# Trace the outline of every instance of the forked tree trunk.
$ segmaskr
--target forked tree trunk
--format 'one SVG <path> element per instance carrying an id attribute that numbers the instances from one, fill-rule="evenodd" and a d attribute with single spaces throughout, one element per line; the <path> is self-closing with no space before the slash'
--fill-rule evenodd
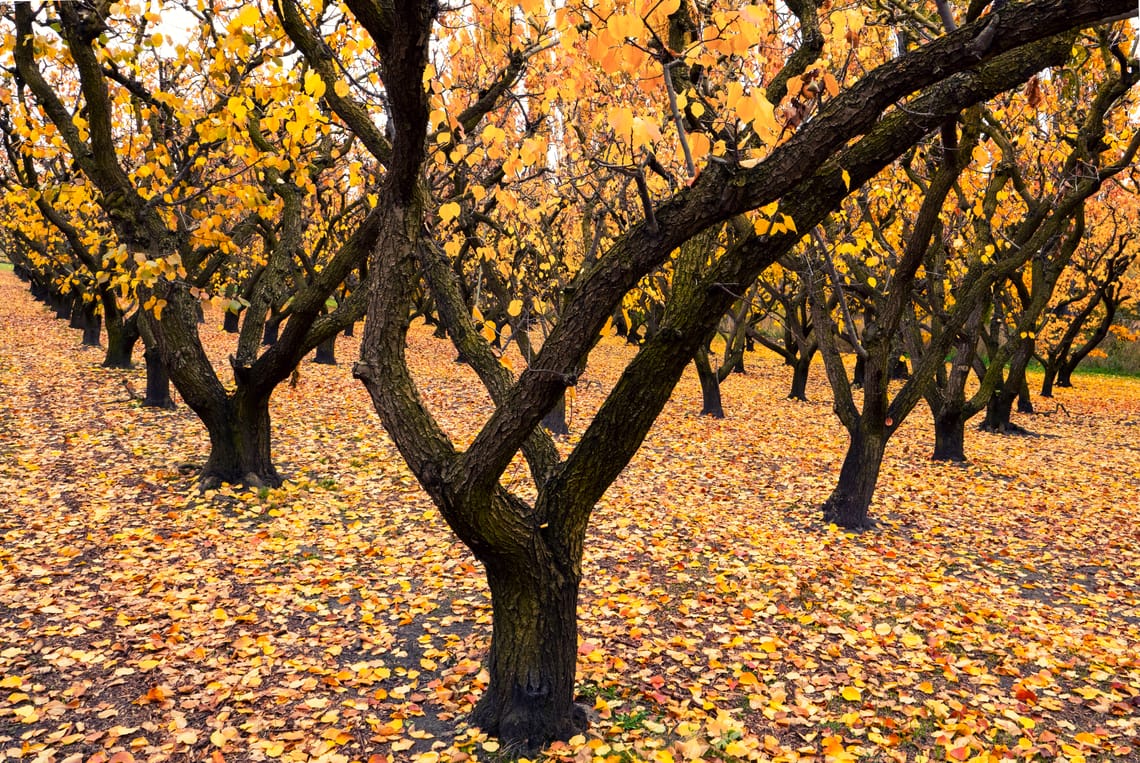
<path id="1" fill-rule="evenodd" d="M 823 506 L 824 522 L 831 522 L 848 529 L 865 529 L 872 525 L 868 515 L 885 451 L 887 437 L 885 431 L 866 432 L 864 425 L 852 433 L 837 485 Z"/>
<path id="2" fill-rule="evenodd" d="M 170 393 L 170 379 L 165 367 L 162 363 L 160 355 L 156 350 L 146 348 L 143 353 L 146 366 L 146 392 L 143 405 L 147 407 L 154 407 L 166 409 L 174 409 L 175 405 Z"/>
<path id="3" fill-rule="evenodd" d="M 557 566 L 548 558 L 532 558 L 502 563 L 485 563 L 494 614 L 490 653 L 486 663 L 491 680 L 471 715 L 471 722 L 490 735 L 509 740 L 520 749 L 509 749 L 510 754 L 533 754 L 552 739 L 567 739 L 587 727 L 585 713 L 573 701 L 577 651 L 577 607 L 579 575 Z"/>

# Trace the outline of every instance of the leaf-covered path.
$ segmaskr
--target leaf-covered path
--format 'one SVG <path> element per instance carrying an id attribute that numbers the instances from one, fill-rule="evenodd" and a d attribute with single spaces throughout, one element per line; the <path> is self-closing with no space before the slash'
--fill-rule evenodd
<path id="1" fill-rule="evenodd" d="M 817 508 L 831 487 L 845 443 L 818 378 L 808 405 L 783 400 L 788 372 L 768 356 L 748 356 L 749 375 L 725 383 L 727 421 L 699 419 L 696 380 L 687 377 L 638 457 L 598 508 L 588 545 L 581 611 L 579 698 L 595 709 L 591 731 L 550 751 L 551 759 L 584 761 L 1137 759 L 1140 754 L 1140 445 L 1140 382 L 1082 377 L 1078 388 L 1057 391 L 1063 410 L 1018 420 L 1036 436 L 1010 437 L 968 432 L 969 467 L 932 464 L 929 415 L 919 411 L 893 441 L 874 508 L 881 528 L 854 538 L 819 526 Z M 129 391 L 143 389 L 142 371 L 103 370 L 101 350 L 80 348 L 78 335 L 31 300 L 9 272 L 0 276 L 0 759 L 39 761 L 496 761 L 496 744 L 461 724 L 484 680 L 479 663 L 489 639 L 489 599 L 474 561 L 448 534 L 399 461 L 348 369 L 357 347 L 341 339 L 336 368 L 305 364 L 296 388 L 283 387 L 273 400 L 275 454 L 287 486 L 257 493 L 225 489 L 198 495 L 191 473 L 205 459 L 206 435 L 185 405 L 172 412 L 139 408 Z M 447 345 L 415 330 L 412 351 L 428 399 L 462 442 L 487 399 Z M 616 377 L 626 348 L 603 342 L 579 388 L 571 430 L 576 431 Z M 212 315 L 203 330 L 219 364 L 229 351 Z"/>

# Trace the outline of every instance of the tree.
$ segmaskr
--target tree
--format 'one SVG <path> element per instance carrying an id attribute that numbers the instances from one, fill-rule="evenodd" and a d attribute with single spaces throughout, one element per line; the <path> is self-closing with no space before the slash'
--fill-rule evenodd
<path id="1" fill-rule="evenodd" d="M 376 206 L 382 215 L 369 268 L 370 296 L 361 359 L 355 368 L 394 443 L 451 528 L 484 565 L 495 610 L 488 684 L 472 720 L 520 750 L 571 734 L 584 720 L 572 703 L 576 637 L 575 609 L 586 530 L 593 504 L 634 454 L 687 363 L 735 297 L 717 284 L 744 287 L 841 203 L 842 199 L 944 120 L 1066 58 L 1072 39 L 1050 36 L 1131 11 L 1130 4 L 1110 2 L 1006 6 L 871 72 L 821 104 L 811 119 L 783 131 L 759 90 L 747 93 L 736 79 L 712 84 L 701 113 L 735 127 L 753 125 L 756 156 L 727 141 L 693 152 L 682 131 L 670 139 L 679 156 L 686 146 L 704 166 L 690 185 L 655 201 L 645 188 L 642 220 L 626 229 L 576 278 L 555 326 L 532 362 L 516 379 L 500 363 L 466 311 L 455 310 L 449 332 L 491 393 L 496 406 L 467 449 L 459 450 L 422 402 L 403 356 L 417 273 L 424 273 L 441 308 L 457 293 L 453 270 L 434 246 L 423 246 L 427 200 L 421 181 L 431 114 L 430 97 L 423 87 L 436 5 L 421 0 L 386 3 L 348 0 L 347 6 L 370 34 L 382 67 L 386 122 L 394 133 Z M 562 461 L 538 425 L 566 388 L 575 384 L 590 347 L 625 295 L 693 235 L 742 213 L 770 207 L 754 220 L 758 231 L 731 247 L 699 275 L 698 288 L 674 291 L 659 331 L 645 342 L 572 452 Z M 668 88 L 660 70 L 683 58 L 710 66 L 744 61 L 759 37 L 758 6 L 720 18 L 758 35 L 702 40 L 686 52 L 645 42 L 638 47 L 626 44 L 669 22 L 656 11 L 680 12 L 677 4 L 647 8 L 644 17 L 625 7 L 606 15 L 564 7 L 556 13 L 565 53 L 588 49 L 604 68 L 622 70 L 625 50 L 642 51 L 631 66 L 664 99 Z M 499 480 L 518 451 L 525 453 L 537 491 L 533 502 L 514 495 Z M 319 46 L 303 44 L 304 30 L 285 27 L 331 91 L 341 75 Z M 550 19 L 539 4 L 526 3 L 527 23 L 516 24 L 514 12 L 501 8 L 502 32 L 540 27 Z M 368 134 L 372 124 L 359 116 L 359 101 L 334 97 L 331 106 L 352 129 Z M 804 28 L 817 28 L 816 6 L 796 2 Z M 794 54 L 796 65 L 784 80 L 807 69 Z M 903 97 L 909 97 L 906 110 L 891 109 Z M 643 67 L 653 67 L 658 79 L 647 79 Z"/>
<path id="2" fill-rule="evenodd" d="M 1131 219 L 1127 212 L 1135 204 L 1135 195 L 1119 185 L 1106 190 L 1113 201 L 1100 204 L 1085 217 L 1092 217 L 1089 234 L 1082 242 L 1075 256 L 1073 266 L 1064 273 L 1046 313 L 1044 325 L 1037 332 L 1035 355 L 1043 367 L 1041 397 L 1052 397 L 1054 381 L 1060 387 L 1071 386 L 1071 375 L 1081 361 L 1092 353 L 1109 334 L 1122 304 L 1134 296 L 1130 283 L 1130 270 L 1140 254 L 1135 231 L 1124 220 Z"/>
<path id="3" fill-rule="evenodd" d="M 320 111 L 320 78 L 309 75 L 298 81 L 280 64 L 281 36 L 261 33 L 263 18 L 253 5 L 221 18 L 208 8 L 198 13 L 199 25 L 188 43 L 164 53 L 164 35 L 145 33 L 155 14 L 130 17 L 130 8 L 103 2 L 91 5 L 15 6 L 13 58 L 19 82 L 36 100 L 24 116 L 41 133 L 53 132 L 67 164 L 83 174 L 94 189 L 96 202 L 119 240 L 142 311 L 138 324 L 148 347 L 155 349 L 183 399 L 207 427 L 212 449 L 201 474 L 202 485 L 230 482 L 273 485 L 281 481 L 272 459 L 268 397 L 308 352 L 359 318 L 365 303 L 362 289 L 327 313 L 326 300 L 362 263 L 381 213 L 355 206 L 352 234 L 331 239 L 320 264 L 306 250 L 312 209 L 325 210 L 331 200 L 321 189 L 332 184 L 331 174 L 356 179 L 353 195 L 368 198 L 359 181 L 362 167 L 347 160 L 355 138 L 341 139 Z M 224 297 L 209 290 L 220 267 L 236 253 L 251 224 L 262 240 L 251 271 L 258 269 L 231 364 L 235 384 L 230 389 L 217 377 L 196 331 L 201 300 Z M 283 324 L 280 341 L 262 352 L 258 348 L 269 318 Z M 219 31 L 228 35 L 226 44 L 218 45 Z"/>

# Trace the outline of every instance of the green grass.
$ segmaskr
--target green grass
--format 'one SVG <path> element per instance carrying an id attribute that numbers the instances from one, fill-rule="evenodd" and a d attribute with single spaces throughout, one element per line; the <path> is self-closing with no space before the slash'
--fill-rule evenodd
<path id="1" fill-rule="evenodd" d="M 14 271 L 14 266 L 11 262 L 0 261 L 0 270 L 7 271 Z"/>

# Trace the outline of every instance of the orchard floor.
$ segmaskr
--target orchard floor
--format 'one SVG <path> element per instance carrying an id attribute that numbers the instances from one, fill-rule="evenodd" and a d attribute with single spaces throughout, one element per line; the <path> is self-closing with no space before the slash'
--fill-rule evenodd
<path id="1" fill-rule="evenodd" d="M 833 485 L 845 443 L 816 368 L 807 404 L 786 401 L 787 372 L 772 356 L 756 355 L 724 386 L 727 420 L 700 419 L 696 379 L 687 375 L 641 452 L 597 508 L 588 542 L 580 614 L 579 699 L 594 708 L 590 732 L 549 750 L 545 759 L 583 761 L 1140 760 L 1140 381 L 1085 377 L 1019 421 L 1033 436 L 967 435 L 968 466 L 932 464 L 929 413 L 919 409 L 891 443 L 873 510 L 880 528 L 855 537 L 821 526 L 818 508 Z M 31 299 L 9 271 L 0 274 L 0 759 L 66 763 L 142 761 L 448 761 L 504 759 L 502 749 L 462 721 L 487 678 L 479 666 L 490 635 L 489 598 L 477 564 L 450 536 L 399 460 L 350 371 L 356 340 L 339 340 L 337 367 L 304 363 L 296 387 L 283 386 L 273 399 L 275 455 L 288 483 L 279 490 L 196 492 L 192 470 L 206 459 L 206 433 L 183 404 L 172 412 L 140 408 L 128 389 L 143 390 L 143 372 L 102 369 L 102 350 L 79 347 L 79 335 Z M 409 350 L 429 404 L 460 443 L 490 403 L 447 345 L 417 326 Z M 595 352 L 574 404 L 571 443 L 632 351 L 608 339 Z M 220 367 L 230 350 L 219 315 L 209 314 L 203 332 Z M 527 475 L 521 467 L 508 477 L 521 486 Z"/>

